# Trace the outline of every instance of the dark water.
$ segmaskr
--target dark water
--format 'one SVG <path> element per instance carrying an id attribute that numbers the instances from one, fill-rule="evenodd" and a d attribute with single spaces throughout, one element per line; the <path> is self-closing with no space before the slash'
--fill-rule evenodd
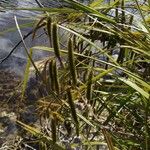
<path id="1" fill-rule="evenodd" d="M 0 60 L 1 60 L 8 55 L 8 54 L 13 48 L 20 40 L 20 37 L 17 30 L 15 29 L 16 25 L 15 26 L 14 16 L 16 16 L 20 26 L 24 24 L 31 23 L 33 22 L 33 18 L 36 17 L 37 13 L 33 12 L 25 11 L 7 10 L 3 12 L 0 12 Z M 0 65 L 0 69 L 5 68 L 11 69 L 12 70 L 20 74 L 22 74 L 23 68 L 26 61 L 26 56 L 23 45 L 19 45 L 21 46 L 18 46 L 14 53 L 5 61 L 1 64 Z M 37 7 L 37 5 L 34 0 L 9 0 L 5 1 L 1 1 L 0 4 L 1 8 L 9 6 L 12 7 L 18 7 L 16 8 L 23 7 Z M 25 41 L 28 47 L 29 48 L 35 45 L 43 43 L 47 44 L 45 37 L 42 37 L 37 39 L 33 41 L 32 42 L 31 37 L 30 37 L 25 40 Z M 21 29 L 23 35 L 25 35 L 30 32 L 32 28 L 31 27 L 27 27 Z M 36 52 L 35 59 L 39 57 L 42 57 L 46 54 L 42 52 Z"/>

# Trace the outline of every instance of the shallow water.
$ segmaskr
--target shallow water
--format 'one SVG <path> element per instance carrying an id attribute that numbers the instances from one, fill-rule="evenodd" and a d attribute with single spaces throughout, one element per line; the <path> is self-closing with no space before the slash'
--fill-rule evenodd
<path id="1" fill-rule="evenodd" d="M 24 24 L 30 23 L 34 22 L 31 20 L 38 15 L 38 13 L 26 11 L 11 10 L 7 11 L 6 9 L 6 12 L 0 12 L 0 51 L 1 55 L 0 56 L 0 60 L 1 60 L 8 55 L 8 54 L 13 48 L 21 39 L 16 28 L 15 22 L 14 20 L 14 16 L 16 16 L 19 24 L 20 26 Z M 0 69 L 3 68 L 7 68 L 12 70 L 20 74 L 22 74 L 23 69 L 22 68 L 24 65 L 26 61 L 26 54 L 22 45 L 21 45 L 17 47 L 17 48 L 11 56 L 6 61 L 1 64 L 0 65 Z M 34 0 L 19 0 L 15 2 L 15 7 L 19 8 L 22 7 L 37 7 L 37 5 L 34 1 Z M 43 38 L 39 38 L 33 41 L 32 42 L 31 37 L 30 37 L 25 40 L 26 44 L 28 47 L 29 48 L 33 46 L 41 43 L 45 43 L 46 45 L 46 40 L 42 37 Z M 25 35 L 31 31 L 31 27 L 27 27 L 25 28 L 21 28 L 22 34 Z M 38 52 L 35 57 L 37 58 L 38 57 L 40 58 L 44 56 L 46 54 L 42 52 Z"/>

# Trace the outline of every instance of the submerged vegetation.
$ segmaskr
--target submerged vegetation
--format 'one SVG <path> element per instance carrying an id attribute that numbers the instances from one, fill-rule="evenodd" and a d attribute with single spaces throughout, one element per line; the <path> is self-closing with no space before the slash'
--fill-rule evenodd
<path id="1" fill-rule="evenodd" d="M 35 11 L 42 12 L 34 18 L 35 24 L 32 31 L 33 40 L 38 36 L 39 30 L 43 29 L 49 42 L 49 46 L 41 45 L 37 45 L 28 49 L 21 33 L 17 18 L 15 18 L 16 25 L 20 35 L 28 57 L 22 88 L 22 95 L 21 102 L 27 101 L 27 95 L 30 95 L 29 90 L 27 90 L 31 67 L 34 68 L 38 85 L 31 86 L 30 90 L 37 88 L 39 95 L 32 104 L 35 108 L 39 122 L 38 128 L 19 120 L 16 123 L 32 135 L 33 140 L 24 140 L 24 143 L 42 150 L 50 149 L 55 150 L 76 149 L 87 150 L 92 149 L 96 150 L 108 148 L 110 150 L 150 150 L 150 100 L 149 96 L 150 90 L 150 25 L 149 21 L 150 5 L 150 1 L 138 1 L 118 0 L 106 2 L 102 0 L 98 0 L 92 1 L 87 5 L 80 2 L 69 0 L 62 0 L 60 3 L 62 7 L 56 8 L 49 8 L 45 7 L 38 1 L 40 8 L 18 8 L 21 10 Z M 44 59 L 42 66 L 39 67 L 36 62 L 35 63 L 31 56 L 39 50 L 47 51 L 53 53 L 48 57 Z"/>

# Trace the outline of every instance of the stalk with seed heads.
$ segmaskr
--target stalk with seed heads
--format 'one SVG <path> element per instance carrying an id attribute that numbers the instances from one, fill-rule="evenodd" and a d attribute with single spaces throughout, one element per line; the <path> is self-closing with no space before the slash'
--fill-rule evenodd
<path id="1" fill-rule="evenodd" d="M 52 137 L 53 143 L 56 143 L 57 139 L 57 136 L 56 131 L 57 133 L 56 128 L 56 119 L 54 118 L 51 120 L 51 127 Z M 52 116 L 54 117 L 56 116 Z"/>
<path id="2" fill-rule="evenodd" d="M 70 73 L 72 77 L 72 81 L 74 86 L 78 85 L 77 84 L 77 75 L 75 65 L 74 58 L 73 47 L 73 43 L 71 39 L 71 37 L 68 42 L 68 55 L 69 65 Z"/>
<path id="3" fill-rule="evenodd" d="M 71 92 L 71 90 L 69 89 L 67 90 L 68 102 L 71 109 L 71 113 L 76 126 L 76 133 L 78 137 L 79 135 L 79 124 L 76 112 L 74 103 L 73 98 Z"/>
<path id="4" fill-rule="evenodd" d="M 52 59 L 49 64 L 49 79 L 50 85 L 50 89 L 54 90 L 54 79 L 53 76 L 54 78 L 53 73 L 53 65 L 54 61 Z"/>
<path id="5" fill-rule="evenodd" d="M 58 35 L 58 30 L 57 25 L 55 22 L 53 25 L 52 32 L 53 38 L 52 36 L 53 40 L 53 44 L 54 50 L 55 55 L 59 61 L 62 67 L 64 67 L 64 66 L 61 59 L 60 54 L 59 42 Z"/>
<path id="6" fill-rule="evenodd" d="M 61 86 L 59 86 L 58 73 L 56 63 L 56 61 L 54 61 L 53 66 L 53 75 L 55 87 L 55 89 L 57 93 L 58 95 L 60 90 L 59 88 Z"/>
<path id="7" fill-rule="evenodd" d="M 44 83 L 46 83 L 47 86 L 47 67 L 49 60 L 47 60 L 44 65 L 42 72 L 42 75 L 41 73 Z"/>
<path id="8" fill-rule="evenodd" d="M 50 47 L 51 45 L 51 28 L 52 20 L 49 16 L 47 19 L 47 31 L 49 39 Z"/>
<path id="9" fill-rule="evenodd" d="M 91 70 L 89 74 L 87 85 L 86 96 L 87 100 L 91 103 L 92 95 L 92 83 L 93 71 Z"/>

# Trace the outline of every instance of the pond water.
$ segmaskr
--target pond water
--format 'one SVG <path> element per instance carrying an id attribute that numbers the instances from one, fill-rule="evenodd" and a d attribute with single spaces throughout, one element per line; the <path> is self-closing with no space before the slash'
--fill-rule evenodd
<path id="1" fill-rule="evenodd" d="M 16 16 L 20 26 L 24 24 L 32 23 L 33 22 L 32 19 L 29 18 L 34 17 L 38 14 L 37 13 L 29 11 L 21 11 L 11 10 L 7 11 L 7 10 L 3 12 L 0 12 L 0 51 L 1 55 L 0 56 L 0 60 L 1 60 L 7 56 L 8 54 L 19 41 L 20 41 L 20 37 L 18 32 L 15 27 L 16 25 L 15 26 L 14 16 Z M 24 65 L 26 61 L 26 55 L 24 49 L 24 48 L 20 43 L 20 46 L 18 46 L 13 54 L 5 61 L 0 65 L 0 69 L 5 68 L 10 69 L 20 74 L 22 74 L 23 69 L 22 68 Z M 35 1 L 33 0 L 13 0 L 9 0 L 9 3 L 7 0 L 7 3 L 3 2 L 0 3 L 0 6 L 8 6 L 20 8 L 18 7 L 37 7 L 37 5 Z M 46 44 L 47 42 L 47 40 L 43 37 L 44 35 L 40 38 L 35 39 L 37 40 L 32 41 L 30 37 L 25 40 L 26 43 L 28 47 L 31 47 L 35 45 L 36 44 L 41 44 L 39 43 Z M 31 31 L 31 29 L 30 27 L 26 27 L 21 29 L 23 35 L 25 35 Z M 37 52 L 35 56 L 34 55 L 35 59 L 38 59 L 46 55 L 45 53 L 40 51 L 41 52 Z"/>

